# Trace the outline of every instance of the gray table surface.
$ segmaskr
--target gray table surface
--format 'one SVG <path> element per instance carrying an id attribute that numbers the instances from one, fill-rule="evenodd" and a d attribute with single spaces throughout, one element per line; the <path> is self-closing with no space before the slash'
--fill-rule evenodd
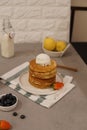
<path id="1" fill-rule="evenodd" d="M 19 102 L 15 110 L 10 111 L 11 112 L 6 112 L 0 111 L 0 120 L 3 119 L 7 120 L 8 121 L 12 124 L 12 130 L 59 130 L 87 130 L 87 66 L 77 53 L 72 46 L 70 48 L 63 57 L 59 58 L 52 58 L 54 59 L 60 64 L 78 68 L 78 72 L 75 72 L 67 70 L 62 69 L 58 69 L 59 72 L 73 76 L 74 80 L 75 81 L 73 81 L 76 87 L 65 96 L 53 106 L 52 107 L 48 109 L 41 106 L 33 102 L 22 95 L 18 93 L 13 90 L 12 89 L 0 84 L 0 94 L 5 93 L 11 92 L 15 93 L 18 97 L 19 98 Z M 10 70 L 26 61 L 30 61 L 33 57 L 34 59 L 36 55 L 42 52 L 41 44 L 30 44 L 24 43 L 26 44 L 21 44 L 15 45 L 15 56 L 12 58 L 7 59 L 0 56 L 0 75 L 1 75 L 9 71 Z M 18 115 L 17 117 L 12 116 L 12 113 L 15 111 L 19 114 Z M 26 119 L 20 119 L 20 115 L 22 114 L 26 115 Z"/>

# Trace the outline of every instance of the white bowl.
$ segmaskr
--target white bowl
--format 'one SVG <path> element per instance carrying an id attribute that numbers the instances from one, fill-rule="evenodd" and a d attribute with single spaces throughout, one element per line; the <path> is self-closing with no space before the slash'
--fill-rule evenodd
<path id="1" fill-rule="evenodd" d="M 12 95 L 16 97 L 16 101 L 13 105 L 9 106 L 1 106 L 0 104 L 0 110 L 5 111 L 11 111 L 12 110 L 16 107 L 18 103 L 18 99 L 16 95 L 12 94 Z M 7 94 L 7 93 L 0 95 L 0 100 L 1 98 L 1 97 Z"/>
<path id="2" fill-rule="evenodd" d="M 45 53 L 52 57 L 62 57 L 70 46 L 70 43 L 68 43 L 65 49 L 63 49 L 65 50 L 60 52 L 56 51 L 50 51 L 44 48 L 43 44 L 42 43 L 42 48 L 44 52 Z"/>

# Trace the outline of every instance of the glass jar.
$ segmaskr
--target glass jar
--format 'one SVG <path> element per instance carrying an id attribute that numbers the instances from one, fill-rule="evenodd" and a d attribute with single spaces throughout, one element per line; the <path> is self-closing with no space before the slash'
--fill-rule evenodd
<path id="1" fill-rule="evenodd" d="M 9 58 L 14 56 L 14 31 L 10 22 L 9 18 L 7 17 L 3 19 L 3 33 L 1 43 L 1 55 L 4 57 Z"/>

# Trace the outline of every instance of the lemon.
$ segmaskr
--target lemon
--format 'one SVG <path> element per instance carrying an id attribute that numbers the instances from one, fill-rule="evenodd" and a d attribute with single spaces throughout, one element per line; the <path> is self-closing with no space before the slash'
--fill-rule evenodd
<path id="1" fill-rule="evenodd" d="M 44 48 L 51 51 L 55 50 L 56 46 L 56 42 L 53 38 L 49 37 L 46 37 L 44 40 Z"/>
<path id="2" fill-rule="evenodd" d="M 57 41 L 56 46 L 56 51 L 63 51 L 66 47 L 67 45 L 65 41 Z"/>

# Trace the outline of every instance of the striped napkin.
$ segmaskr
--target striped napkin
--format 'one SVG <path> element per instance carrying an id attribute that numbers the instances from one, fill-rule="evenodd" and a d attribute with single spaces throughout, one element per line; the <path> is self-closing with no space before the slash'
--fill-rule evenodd
<path id="1" fill-rule="evenodd" d="M 64 86 L 62 89 L 55 91 L 57 92 L 49 95 L 35 95 L 31 93 L 30 92 L 23 89 L 21 87 L 19 84 L 19 78 L 21 74 L 27 71 L 28 71 L 29 62 L 26 62 L 20 65 L 8 72 L 1 76 L 1 80 L 4 84 L 13 89 L 24 96 L 38 104 L 47 108 L 50 108 L 52 106 L 64 96 L 74 88 L 76 86 L 72 83 L 73 77 L 67 75 L 63 78 Z"/>

